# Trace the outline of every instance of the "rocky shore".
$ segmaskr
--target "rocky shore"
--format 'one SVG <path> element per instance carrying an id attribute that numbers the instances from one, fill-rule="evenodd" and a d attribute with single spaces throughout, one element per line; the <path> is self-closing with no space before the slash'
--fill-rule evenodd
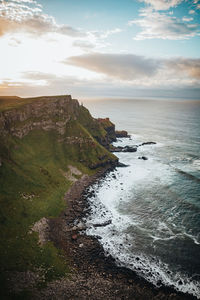
<path id="1" fill-rule="evenodd" d="M 107 172 L 111 171 L 114 167 L 107 167 L 93 176 L 84 176 L 79 180 L 74 183 L 70 190 L 66 193 L 65 198 L 67 202 L 67 210 L 58 218 L 49 219 L 48 234 L 48 239 L 52 241 L 56 247 L 62 249 L 67 259 L 70 259 L 69 264 L 71 268 L 71 272 L 69 276 L 60 280 L 54 281 L 50 283 L 44 288 L 40 290 L 36 289 L 32 291 L 33 299 L 100 299 L 142 299 L 146 300 L 151 299 L 172 299 L 176 300 L 197 299 L 192 296 L 176 292 L 174 289 L 164 287 L 156 288 L 143 279 L 138 277 L 134 272 L 128 269 L 116 266 L 114 259 L 110 256 L 105 256 L 103 249 L 96 238 L 85 235 L 85 227 L 81 220 L 88 212 L 88 197 L 90 196 L 87 192 L 87 188 L 101 177 L 106 175 Z"/>

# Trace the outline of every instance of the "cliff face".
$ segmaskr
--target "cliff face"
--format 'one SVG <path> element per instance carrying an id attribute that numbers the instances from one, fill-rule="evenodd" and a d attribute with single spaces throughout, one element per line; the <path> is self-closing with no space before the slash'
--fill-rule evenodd
<path id="1" fill-rule="evenodd" d="M 57 134 L 57 142 L 72 145 L 79 145 L 81 148 L 83 144 L 91 146 L 96 149 L 97 154 L 96 159 L 101 161 L 97 161 L 97 166 L 116 160 L 113 155 L 112 158 L 109 153 L 100 147 L 99 143 L 104 146 L 108 146 L 113 139 L 113 130 L 110 130 L 114 125 L 110 122 L 113 126 L 106 128 L 104 123 L 93 118 L 85 107 L 79 105 L 78 101 L 70 97 L 72 96 L 57 96 L 53 97 L 48 97 L 32 98 L 27 99 L 27 103 L 20 103 L 19 99 L 16 99 L 16 103 L 13 108 L 0 112 L 0 135 L 2 140 L 9 136 L 15 137 L 22 139 L 30 133 L 38 130 L 48 132 L 52 131 Z M 96 164 L 92 163 L 90 167 L 94 168 Z M 102 156 L 97 152 L 103 152 Z M 76 158 L 80 160 L 81 156 Z M 83 160 L 81 161 L 87 163 L 87 162 Z M 90 159 L 88 161 L 89 164 Z"/>
<path id="2" fill-rule="evenodd" d="M 77 100 L 72 100 L 71 96 L 64 96 L 62 97 L 42 97 L 30 103 L 25 104 L 21 106 L 6 111 L 0 112 L 0 134 L 3 135 L 11 134 L 20 138 L 26 135 L 31 131 L 35 129 L 41 129 L 46 131 L 55 130 L 62 135 L 64 134 L 66 124 L 71 120 L 76 120 L 79 113 L 79 104 Z"/>
<path id="3" fill-rule="evenodd" d="M 116 137 L 115 126 L 110 120 L 109 118 L 101 119 L 103 118 L 98 118 L 97 120 L 101 127 L 102 126 L 106 132 L 105 140 L 104 141 L 100 141 L 100 143 L 102 143 L 105 147 L 109 149 L 110 142 L 111 143 L 115 141 L 116 141 Z"/>

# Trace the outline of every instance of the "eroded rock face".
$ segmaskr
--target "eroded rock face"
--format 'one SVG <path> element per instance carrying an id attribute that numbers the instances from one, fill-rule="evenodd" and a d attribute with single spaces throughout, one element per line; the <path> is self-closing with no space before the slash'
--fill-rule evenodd
<path id="1" fill-rule="evenodd" d="M 23 104 L 14 103 L 15 106 L 7 109 L 0 112 L 0 138 L 2 141 L 0 152 L 5 154 L 2 161 L 10 160 L 12 141 L 16 140 L 14 143 L 17 150 L 19 148 L 18 139 L 21 139 L 23 143 L 27 143 L 24 137 L 29 135 L 33 130 L 37 130 L 36 139 L 37 137 L 39 144 L 41 138 L 52 135 L 52 141 L 55 142 L 55 147 L 58 143 L 63 145 L 65 153 L 65 155 L 72 156 L 74 160 L 92 169 L 104 166 L 111 163 L 117 163 L 118 159 L 98 144 L 109 147 L 109 142 L 113 140 L 114 124 L 108 119 L 105 120 L 102 125 L 94 118 L 91 115 L 87 109 L 76 100 L 71 98 L 71 96 L 53 96 L 49 97 L 45 97 L 22 99 Z M 51 142 L 48 139 L 47 143 L 50 147 Z M 44 131 L 48 132 L 47 136 Z M 0 159 L 0 165 L 1 167 L 1 157 Z M 12 137 L 18 137 L 15 139 Z"/>
<path id="2" fill-rule="evenodd" d="M 127 138 L 131 136 L 127 134 L 129 133 L 128 132 L 124 130 L 120 131 L 115 131 L 117 139 L 118 138 L 125 138 L 123 137 Z"/>
<path id="3" fill-rule="evenodd" d="M 107 148 L 109 147 L 109 144 L 115 141 L 116 141 L 115 125 L 111 122 L 109 118 L 98 118 L 97 120 L 99 124 L 101 124 L 105 131 L 106 131 L 106 135 L 104 140 L 103 141 L 99 141 L 101 144 Z"/>
<path id="4" fill-rule="evenodd" d="M 24 104 L 24 105 L 10 110 L 4 111 L 0 113 L 0 134 L 4 135 L 9 134 L 21 138 L 28 134 L 31 130 L 36 129 L 42 129 L 46 131 L 55 130 L 61 135 L 63 135 L 65 131 L 65 127 L 67 123 L 72 120 L 76 120 L 79 114 L 79 104 L 77 100 L 71 98 L 71 96 L 64 96 L 60 97 L 54 96 L 56 97 L 41 97 L 38 101 L 37 99 L 30 103 Z"/>

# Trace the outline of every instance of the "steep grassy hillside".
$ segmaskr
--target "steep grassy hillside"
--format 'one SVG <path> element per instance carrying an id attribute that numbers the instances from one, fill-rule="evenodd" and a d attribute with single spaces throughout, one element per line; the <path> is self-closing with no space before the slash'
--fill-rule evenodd
<path id="1" fill-rule="evenodd" d="M 19 105 L 14 103 L 20 99 L 14 99 L 10 110 L 10 101 L 7 107 L 4 101 L 4 108 L 0 114 L 0 216 L 0 224 L 1 228 L 0 247 L 1 287 L 4 299 L 6 296 L 7 274 L 18 271 L 27 271 L 38 272 L 42 274 L 44 282 L 68 274 L 67 260 L 63 258 L 63 254 L 49 242 L 41 246 L 38 242 L 38 234 L 31 231 L 34 223 L 44 217 L 51 218 L 59 215 L 67 205 L 64 201 L 64 195 L 72 184 L 70 178 L 66 176 L 70 166 L 74 166 L 83 174 L 94 174 L 100 168 L 108 164 L 116 163 L 116 157 L 109 152 L 97 142 L 96 137 L 104 142 L 106 133 L 96 120 L 92 118 L 87 109 L 79 105 L 77 101 L 67 97 L 46 97 L 34 100 L 28 99 L 28 105 L 24 98 Z M 82 175 L 76 175 L 77 179 Z"/>

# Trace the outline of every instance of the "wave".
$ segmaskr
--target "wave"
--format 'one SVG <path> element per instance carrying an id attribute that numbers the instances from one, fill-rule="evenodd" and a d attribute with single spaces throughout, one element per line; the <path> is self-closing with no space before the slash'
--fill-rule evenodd
<path id="1" fill-rule="evenodd" d="M 176 172 L 180 174 L 185 176 L 186 177 L 191 180 L 193 180 L 199 183 L 200 182 L 200 178 L 197 177 L 197 176 L 190 174 L 192 173 L 187 172 L 175 167 L 173 167 Z"/>
<path id="2" fill-rule="evenodd" d="M 97 194 L 90 199 L 91 214 L 87 220 L 88 227 L 86 233 L 89 235 L 96 236 L 103 247 L 106 255 L 111 255 L 115 258 L 117 265 L 126 267 L 136 272 L 137 274 L 158 287 L 162 285 L 173 287 L 178 291 L 191 294 L 200 299 L 200 283 L 185 274 L 178 272 L 173 272 L 168 264 L 165 263 L 160 259 L 151 255 L 146 255 L 140 251 L 138 252 L 134 246 L 133 248 L 134 243 L 137 243 L 137 236 L 134 241 L 132 236 L 129 232 L 128 228 L 131 227 L 139 228 L 142 226 L 136 218 L 134 223 L 130 217 L 131 216 L 117 214 L 115 209 L 113 210 L 114 207 L 110 210 L 103 204 Z M 194 240 L 198 244 L 199 244 L 195 237 L 186 233 L 187 232 L 175 234 L 164 222 L 159 222 L 158 227 L 159 231 L 165 231 L 169 232 L 169 236 L 163 238 L 154 234 L 151 237 L 154 241 L 159 240 L 170 240 L 185 235 Z M 105 227 L 95 227 L 92 225 L 101 222 L 107 222 L 112 219 L 112 222 Z M 93 190 L 97 188 L 96 185 Z"/>
<path id="3" fill-rule="evenodd" d="M 184 271 L 180 271 L 180 266 L 173 265 L 172 260 L 165 259 L 162 254 L 166 251 L 155 257 L 157 246 L 166 248 L 167 243 L 171 245 L 171 250 L 174 244 L 181 245 L 187 240 L 187 246 L 199 247 L 200 243 L 197 237 L 193 235 L 186 225 L 188 224 L 188 219 L 197 211 L 195 205 L 185 201 L 185 193 L 181 193 L 179 189 L 174 188 L 174 180 L 177 180 L 177 173 L 193 181 L 199 183 L 200 179 L 194 175 L 182 170 L 175 166 L 180 157 L 173 161 L 174 165 L 168 165 L 170 158 L 161 153 L 162 149 L 157 146 L 140 147 L 136 154 L 131 154 L 119 153 L 118 156 L 124 163 L 128 163 L 129 167 L 125 169 L 121 168 L 110 174 L 98 185 L 91 186 L 91 190 L 95 191 L 94 196 L 89 200 L 91 212 L 86 221 L 88 227 L 86 233 L 97 237 L 102 245 L 107 255 L 111 255 L 115 258 L 118 265 L 129 268 L 156 286 L 164 285 L 173 287 L 177 290 L 185 293 L 189 293 L 200 299 L 200 284 L 194 277 L 187 275 Z M 121 139 L 115 145 L 125 145 L 135 143 L 139 143 L 142 141 L 135 141 L 134 136 L 129 139 Z M 136 158 L 142 151 L 150 158 L 144 163 Z M 109 224 L 105 227 L 94 227 L 98 223 L 104 223 Z M 192 163 L 192 158 L 187 162 Z M 157 149 L 157 158 L 155 155 Z M 191 215 L 185 212 L 191 212 Z M 195 156 L 195 160 L 199 159 Z M 152 247 L 152 251 L 148 250 Z M 169 264 L 165 263 L 169 260 Z"/>

